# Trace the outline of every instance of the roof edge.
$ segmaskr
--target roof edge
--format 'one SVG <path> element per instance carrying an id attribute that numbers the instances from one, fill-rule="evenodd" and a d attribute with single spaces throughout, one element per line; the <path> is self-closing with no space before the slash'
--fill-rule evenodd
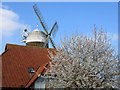
<path id="1" fill-rule="evenodd" d="M 12 46 L 18 46 L 22 47 L 35 48 L 40 48 L 42 47 L 37 47 L 27 46 L 15 44 L 11 44 L 7 43 L 5 47 L 5 50 L 11 47 Z M 56 50 L 53 48 L 41 48 L 43 49 L 52 50 Z"/>

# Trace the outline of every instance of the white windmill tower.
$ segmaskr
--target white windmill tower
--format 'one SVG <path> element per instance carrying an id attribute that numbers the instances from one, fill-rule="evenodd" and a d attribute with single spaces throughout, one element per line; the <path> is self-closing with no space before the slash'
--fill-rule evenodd
<path id="1" fill-rule="evenodd" d="M 56 49 L 55 45 L 51 37 L 51 34 L 54 38 L 55 36 L 55 35 L 58 29 L 58 25 L 57 22 L 55 22 L 52 28 L 48 34 L 48 29 L 46 24 L 42 17 L 42 15 L 40 13 L 39 8 L 38 10 L 36 3 L 33 7 L 36 14 L 45 32 L 39 30 L 38 27 L 38 25 L 36 29 L 31 32 L 26 34 L 27 35 L 24 35 L 22 36 L 26 38 L 22 41 L 25 42 L 27 46 L 36 46 L 46 48 L 50 47 L 48 45 L 49 39 L 51 43 L 54 49 L 55 48 Z M 25 33 L 26 33 L 25 29 L 24 32 Z"/>

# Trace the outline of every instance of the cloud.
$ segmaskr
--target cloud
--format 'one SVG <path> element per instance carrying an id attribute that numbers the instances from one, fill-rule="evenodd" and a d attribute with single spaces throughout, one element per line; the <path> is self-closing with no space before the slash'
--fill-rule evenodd
<path id="1" fill-rule="evenodd" d="M 117 41 L 118 41 L 118 34 L 116 33 L 108 33 L 107 36 L 108 34 L 108 38 L 109 36 L 112 40 Z"/>
<path id="2" fill-rule="evenodd" d="M 8 9 L 8 6 L 0 5 L 0 22 L 1 20 L 0 25 L 0 34 L 2 34 L 2 36 L 7 36 L 8 37 L 14 34 L 14 31 L 18 30 L 24 26 L 21 22 L 20 24 L 19 15 L 11 10 Z"/>
<path id="3" fill-rule="evenodd" d="M 113 39 L 114 40 L 118 40 L 118 34 L 113 34 L 112 40 Z"/>

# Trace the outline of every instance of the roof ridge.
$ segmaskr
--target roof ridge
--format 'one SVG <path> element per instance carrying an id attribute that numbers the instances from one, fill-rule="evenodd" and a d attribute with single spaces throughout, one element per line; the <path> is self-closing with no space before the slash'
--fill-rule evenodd
<path id="1" fill-rule="evenodd" d="M 12 46 L 17 46 L 22 47 L 33 48 L 37 48 L 50 50 L 54 50 L 54 48 L 43 48 L 39 47 L 27 46 L 22 45 L 14 44 L 7 43 L 5 49 L 5 50 L 10 48 Z"/>

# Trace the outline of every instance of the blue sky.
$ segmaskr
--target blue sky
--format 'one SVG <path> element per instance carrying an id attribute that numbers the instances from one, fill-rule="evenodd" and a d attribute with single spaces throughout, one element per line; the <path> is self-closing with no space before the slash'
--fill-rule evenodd
<path id="1" fill-rule="evenodd" d="M 33 5 L 36 4 L 39 8 L 41 12 L 43 17 L 49 28 L 49 30 L 51 29 L 55 21 L 57 21 L 58 22 L 59 28 L 55 38 L 53 39 L 54 41 L 57 45 L 60 44 L 60 38 L 63 38 L 65 35 L 68 36 L 76 32 L 81 33 L 84 35 L 92 35 L 92 32 L 94 24 L 96 24 L 96 26 L 99 30 L 101 27 L 111 36 L 113 47 L 115 47 L 117 50 L 118 44 L 118 37 L 117 39 L 118 31 L 118 3 L 116 2 L 74 2 L 76 3 L 70 2 L 72 3 L 68 2 L 64 3 L 60 2 L 53 3 L 53 2 L 29 2 L 4 2 L 0 7 L 2 11 L 1 13 L 3 14 L 2 19 L 2 25 L 5 25 L 5 27 L 2 27 L 2 46 L 0 46 L 0 53 L 3 52 L 5 47 L 6 43 L 17 44 L 22 45 L 26 45 L 23 43 L 21 43 L 22 38 L 21 34 L 22 32 L 22 28 L 23 28 L 25 24 L 30 25 L 32 30 L 35 29 L 37 24 L 39 25 L 39 29 L 42 30 L 43 30 L 35 13 L 33 9 Z M 8 22 L 12 22 L 13 23 L 8 23 Z M 7 12 L 7 16 L 6 14 Z"/>

